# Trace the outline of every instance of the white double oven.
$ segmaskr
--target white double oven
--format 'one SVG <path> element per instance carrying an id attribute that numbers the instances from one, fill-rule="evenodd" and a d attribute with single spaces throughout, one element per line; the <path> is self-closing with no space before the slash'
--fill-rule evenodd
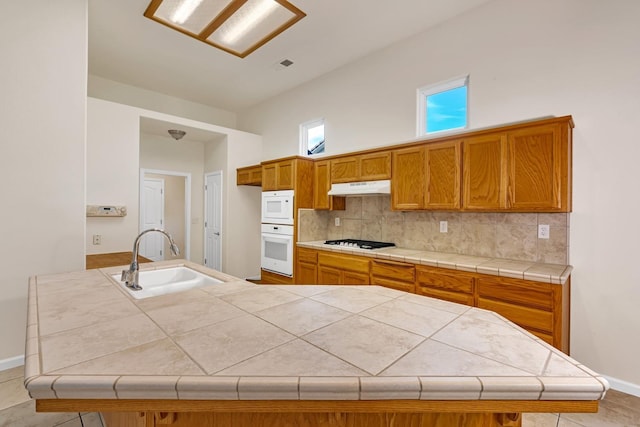
<path id="1" fill-rule="evenodd" d="M 294 193 L 292 189 L 283 191 L 271 191 L 262 193 L 261 259 L 261 268 L 267 270 L 290 277 L 293 276 L 294 217 Z"/>

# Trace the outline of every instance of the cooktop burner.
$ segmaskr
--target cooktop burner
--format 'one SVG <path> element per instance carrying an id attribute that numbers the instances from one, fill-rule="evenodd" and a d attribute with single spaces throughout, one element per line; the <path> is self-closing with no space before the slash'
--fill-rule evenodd
<path id="1" fill-rule="evenodd" d="M 335 245 L 350 247 L 355 247 L 363 249 L 376 249 L 395 246 L 395 243 L 381 242 L 364 240 L 348 239 L 342 239 L 338 240 L 326 240 L 324 244 Z"/>

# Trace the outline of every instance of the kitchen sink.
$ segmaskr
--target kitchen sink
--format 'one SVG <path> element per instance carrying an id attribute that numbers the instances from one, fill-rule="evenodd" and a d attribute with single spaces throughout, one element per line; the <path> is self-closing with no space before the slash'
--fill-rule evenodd
<path id="1" fill-rule="evenodd" d="M 139 271 L 139 284 L 143 290 L 133 290 L 127 287 L 121 279 L 121 274 L 110 276 L 124 289 L 136 299 L 141 299 L 188 290 L 194 288 L 202 287 L 222 283 L 224 282 L 184 266 L 153 270 Z"/>

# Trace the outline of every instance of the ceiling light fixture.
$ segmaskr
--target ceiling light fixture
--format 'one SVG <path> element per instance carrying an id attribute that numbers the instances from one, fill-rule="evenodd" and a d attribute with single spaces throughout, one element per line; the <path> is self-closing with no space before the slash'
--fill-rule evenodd
<path id="1" fill-rule="evenodd" d="M 171 129 L 167 131 L 176 141 L 181 139 L 182 138 L 186 135 L 186 132 L 182 130 L 173 129 Z"/>
<path id="2" fill-rule="evenodd" d="M 152 0 L 143 16 L 237 56 L 243 58 L 269 41 L 307 15 L 286 0 Z"/>

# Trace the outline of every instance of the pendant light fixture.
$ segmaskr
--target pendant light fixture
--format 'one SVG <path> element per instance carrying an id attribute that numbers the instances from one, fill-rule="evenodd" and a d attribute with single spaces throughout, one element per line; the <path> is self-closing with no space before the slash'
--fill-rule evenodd
<path id="1" fill-rule="evenodd" d="M 286 0 L 152 0 L 144 14 L 148 18 L 237 56 L 243 58 L 269 41 L 307 15 Z"/>

